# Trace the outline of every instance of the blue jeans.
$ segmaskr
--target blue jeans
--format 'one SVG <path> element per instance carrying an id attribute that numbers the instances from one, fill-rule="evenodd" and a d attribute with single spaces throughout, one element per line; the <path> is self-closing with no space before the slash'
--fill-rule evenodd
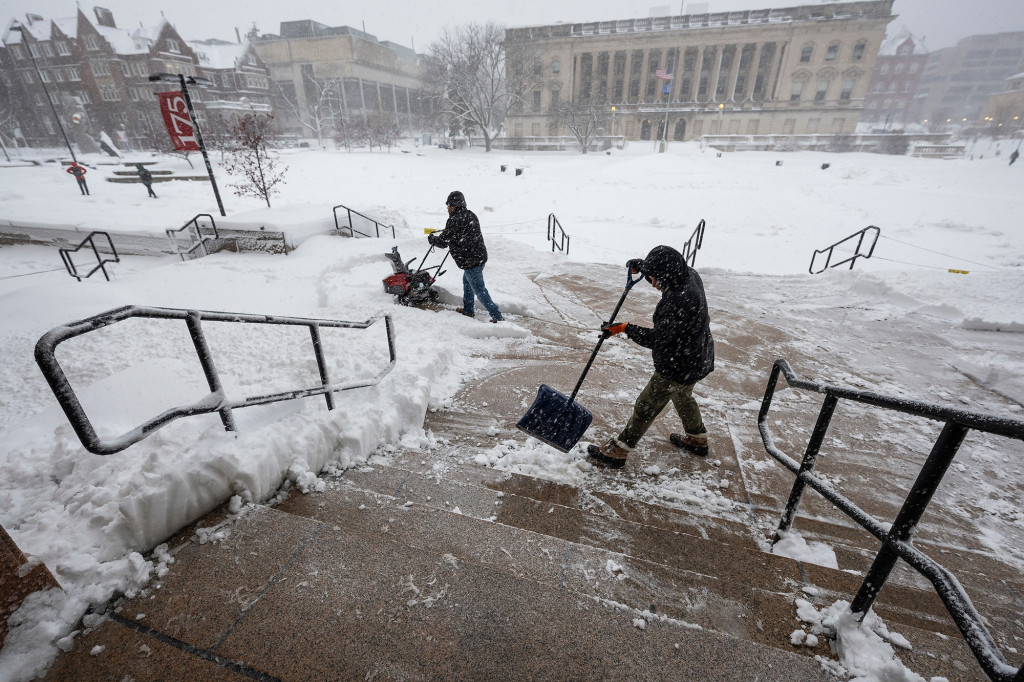
<path id="1" fill-rule="evenodd" d="M 463 271 L 463 284 L 464 288 L 463 309 L 467 315 L 473 316 L 474 306 L 474 296 L 478 298 L 493 319 L 499 321 L 503 319 L 502 315 L 497 305 L 492 301 L 484 283 L 483 272 L 484 265 Z"/>

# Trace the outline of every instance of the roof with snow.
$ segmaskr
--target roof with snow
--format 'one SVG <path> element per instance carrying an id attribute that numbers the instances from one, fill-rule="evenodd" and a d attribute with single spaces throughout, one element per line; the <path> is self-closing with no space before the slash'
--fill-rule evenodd
<path id="1" fill-rule="evenodd" d="M 886 39 L 879 50 L 879 56 L 902 56 L 898 49 L 902 46 L 909 40 L 911 49 L 910 54 L 921 55 L 929 52 L 925 45 L 923 38 L 917 38 L 904 26 L 899 29 L 892 37 Z"/>
<path id="2" fill-rule="evenodd" d="M 190 48 L 194 51 L 203 67 L 214 69 L 231 69 L 235 67 L 241 62 L 249 47 L 248 42 L 242 43 L 235 43 L 214 39 L 199 41 L 186 41 Z"/>

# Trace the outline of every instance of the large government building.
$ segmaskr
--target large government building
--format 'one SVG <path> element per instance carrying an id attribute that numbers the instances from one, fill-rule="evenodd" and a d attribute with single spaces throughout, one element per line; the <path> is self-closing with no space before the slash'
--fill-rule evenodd
<path id="1" fill-rule="evenodd" d="M 525 107 L 509 115 L 506 134 L 519 138 L 568 134 L 558 121 L 557 110 L 568 102 L 605 105 L 610 113 L 609 134 L 631 140 L 654 140 L 663 138 L 670 140 L 692 140 L 708 134 L 850 134 L 856 130 L 872 70 L 888 24 L 894 19 L 891 0 L 873 0 L 861 2 L 838 2 L 785 8 L 514 28 L 507 30 L 506 40 L 524 43 L 538 54 L 534 67 L 544 84 L 528 94 Z"/>

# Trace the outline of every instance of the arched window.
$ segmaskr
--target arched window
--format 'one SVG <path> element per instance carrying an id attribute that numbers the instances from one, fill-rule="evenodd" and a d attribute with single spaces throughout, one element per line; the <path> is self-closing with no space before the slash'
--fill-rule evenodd
<path id="1" fill-rule="evenodd" d="M 676 121 L 674 130 L 673 139 L 676 141 L 683 141 L 685 137 L 686 125 L 685 119 L 680 119 Z"/>
<path id="2" fill-rule="evenodd" d="M 642 122 L 641 126 L 640 137 L 641 140 L 651 140 L 651 122 L 648 118 Z"/>

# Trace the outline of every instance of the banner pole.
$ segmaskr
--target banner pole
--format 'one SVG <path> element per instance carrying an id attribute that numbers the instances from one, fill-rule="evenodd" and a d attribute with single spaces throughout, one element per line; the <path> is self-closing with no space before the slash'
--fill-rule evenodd
<path id="1" fill-rule="evenodd" d="M 203 139 L 200 127 L 196 118 L 190 96 L 188 91 L 184 74 L 178 73 L 182 93 L 185 99 L 189 114 L 193 124 L 197 142 L 204 160 L 221 215 L 226 217 L 226 214 L 212 168 Z"/>

